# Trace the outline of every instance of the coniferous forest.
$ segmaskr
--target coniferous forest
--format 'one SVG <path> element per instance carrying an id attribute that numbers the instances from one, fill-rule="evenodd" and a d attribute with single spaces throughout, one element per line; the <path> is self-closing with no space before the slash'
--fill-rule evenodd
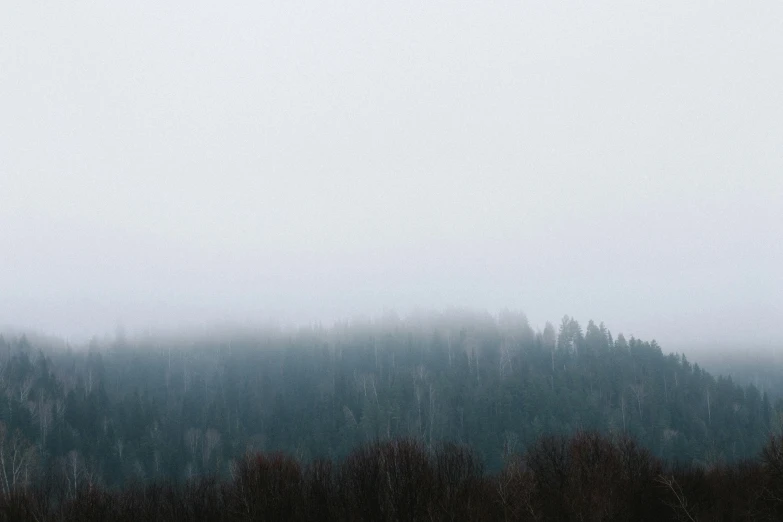
<path id="1" fill-rule="evenodd" d="M 603 324 L 580 324 L 569 316 L 536 332 L 522 314 L 507 312 L 497 316 L 459 311 L 295 329 L 272 328 L 116 338 L 73 347 L 55 340 L 15 334 L 0 338 L 0 468 L 2 487 L 0 515 L 9 520 L 238 520 L 777 520 L 783 515 L 783 452 L 780 439 L 783 402 L 773 391 L 735 383 L 730 376 L 713 376 L 681 354 L 668 354 L 656 343 L 612 334 Z"/>

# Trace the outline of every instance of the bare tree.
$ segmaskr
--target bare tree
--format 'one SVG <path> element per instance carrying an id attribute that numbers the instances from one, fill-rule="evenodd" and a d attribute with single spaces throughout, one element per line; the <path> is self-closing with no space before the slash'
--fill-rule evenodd
<path id="1" fill-rule="evenodd" d="M 512 431 L 505 431 L 503 438 L 503 456 L 505 461 L 508 462 L 516 453 L 516 447 L 519 441 L 519 437 L 517 433 Z"/>
<path id="2" fill-rule="evenodd" d="M 622 417 L 623 427 L 623 431 L 626 432 L 627 430 L 626 420 L 625 409 L 625 401 L 624 394 L 622 391 L 620 394 L 620 404 Z"/>
<path id="3" fill-rule="evenodd" d="M 667 488 L 674 496 L 674 502 L 669 502 L 668 504 L 675 512 L 680 520 L 684 520 L 692 522 L 696 522 L 696 520 L 691 514 L 692 507 L 689 503 L 682 490 L 682 489 L 673 476 L 668 476 L 660 475 L 657 480 L 661 484 Z"/>
<path id="4" fill-rule="evenodd" d="M 18 430 L 9 438 L 5 424 L 0 422 L 0 472 L 2 475 L 2 487 L 5 494 L 8 495 L 17 488 L 26 486 L 32 474 L 31 469 L 35 455 L 35 448 L 24 438 Z"/>
<path id="5" fill-rule="evenodd" d="M 124 457 L 124 450 L 125 444 L 122 438 L 118 437 L 115 442 L 115 448 L 117 452 L 117 454 L 120 460 L 120 462 L 122 462 Z"/>
<path id="6" fill-rule="evenodd" d="M 39 424 L 41 448 L 45 448 L 47 436 L 51 428 L 53 417 L 54 403 L 50 400 L 44 400 L 43 394 L 43 390 L 40 391 L 38 401 L 35 406 L 34 413 L 34 417 Z"/>
<path id="7" fill-rule="evenodd" d="M 30 374 L 24 381 L 20 383 L 19 390 L 19 402 L 25 403 L 32 388 L 34 383 L 34 377 Z"/>
<path id="8" fill-rule="evenodd" d="M 645 398 L 645 388 L 643 383 L 638 383 L 631 385 L 629 387 L 633 393 L 636 400 L 640 421 L 641 423 L 642 417 L 642 403 Z"/>
<path id="9" fill-rule="evenodd" d="M 96 470 L 97 468 L 94 461 L 88 466 L 81 454 L 76 450 L 72 450 L 63 457 L 59 459 L 59 465 L 61 470 L 62 476 L 65 480 L 68 496 L 73 499 L 79 492 L 85 488 L 89 491 L 93 491 L 99 484 L 99 475 Z"/>
<path id="10" fill-rule="evenodd" d="M 346 422 L 350 427 L 356 427 L 358 423 L 354 414 L 350 408 L 346 405 L 343 406 L 343 411 Z"/>

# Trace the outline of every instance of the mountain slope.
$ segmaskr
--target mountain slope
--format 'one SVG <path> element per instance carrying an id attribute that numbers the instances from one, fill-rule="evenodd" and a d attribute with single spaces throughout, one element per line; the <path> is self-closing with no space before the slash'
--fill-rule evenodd
<path id="1" fill-rule="evenodd" d="M 557 330 L 551 325 L 536 333 L 521 314 L 502 314 L 498 317 L 460 312 L 288 331 L 275 330 L 120 341 L 79 351 L 32 346 L 25 337 L 1 341 L 3 398 L 0 402 L 0 422 L 34 451 L 38 468 L 69 466 L 110 485 L 131 479 L 181 478 L 210 472 L 228 473 L 229 463 L 250 449 L 285 451 L 302 458 L 344 456 L 360 444 L 378 439 L 414 437 L 429 445 L 445 440 L 465 443 L 477 450 L 490 469 L 499 469 L 506 455 L 523 451 L 544 434 L 567 434 L 582 430 L 631 435 L 654 454 L 666 459 L 707 465 L 757 456 L 771 430 L 779 428 L 780 411 L 755 386 L 739 386 L 729 378 L 712 376 L 682 355 L 665 355 L 657 344 L 613 335 L 603 326 L 589 322 L 584 331 L 574 319 L 565 317 Z"/>

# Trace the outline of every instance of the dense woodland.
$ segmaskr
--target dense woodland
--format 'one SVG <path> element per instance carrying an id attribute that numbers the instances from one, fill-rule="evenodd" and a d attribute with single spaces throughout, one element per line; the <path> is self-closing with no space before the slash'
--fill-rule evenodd
<path id="1" fill-rule="evenodd" d="M 556 520 L 565 522 L 632 521 L 778 521 L 783 519 L 783 439 L 772 436 L 756 461 L 711 467 L 666 465 L 628 437 L 579 432 L 569 437 L 542 437 L 523 454 L 510 456 L 501 471 L 487 475 L 479 457 L 466 446 L 444 443 L 429 448 L 421 439 L 390 440 L 361 446 L 339 462 L 317 459 L 305 463 L 282 453 L 248 453 L 233 465 L 231 478 L 201 477 L 178 484 L 169 482 L 133 483 L 116 490 L 89 484 L 73 487 L 71 478 L 48 474 L 34 487 L 21 488 L 0 497 L 0 521 L 129 521 L 146 520 L 177 521 L 365 521 L 479 522 Z"/>
<path id="2" fill-rule="evenodd" d="M 699 359 L 710 372 L 716 374 L 731 375 L 736 382 L 744 384 L 752 384 L 758 388 L 767 392 L 772 397 L 783 397 L 783 353 L 773 347 L 771 348 L 758 348 L 746 350 L 717 350 L 700 354 Z"/>
<path id="3" fill-rule="evenodd" d="M 172 336 L 156 335 L 95 341 L 84 347 L 66 347 L 64 343 L 18 335 L 0 338 L 0 470 L 5 495 L 56 476 L 72 495 L 84 487 L 109 488 L 164 481 L 180 485 L 205 476 L 227 481 L 248 452 L 283 452 L 302 464 L 322 459 L 340 463 L 361 445 L 409 439 L 429 451 L 446 442 L 468 447 L 489 473 L 498 473 L 517 455 L 524 455 L 544 437 L 595 431 L 612 439 L 629 436 L 654 457 L 667 462 L 709 470 L 748 459 L 757 459 L 772 433 L 780 433 L 783 401 L 752 384 L 740 386 L 729 377 L 713 377 L 683 355 L 665 354 L 658 344 L 613 334 L 603 325 L 591 321 L 584 327 L 571 317 L 535 332 L 522 314 L 504 313 L 497 316 L 457 311 L 291 330 L 275 328 Z"/>

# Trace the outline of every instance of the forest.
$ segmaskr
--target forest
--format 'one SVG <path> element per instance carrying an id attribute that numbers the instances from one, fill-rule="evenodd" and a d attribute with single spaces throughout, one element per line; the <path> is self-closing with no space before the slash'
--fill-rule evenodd
<path id="1" fill-rule="evenodd" d="M 91 341 L 85 346 L 70 346 L 60 340 L 24 335 L 0 336 L 0 468 L 5 514 L 17 520 L 50 510 L 94 506 L 150 501 L 149 495 L 168 495 L 170 503 L 199 489 L 198 497 L 233 507 L 220 516 L 247 516 L 254 508 L 270 514 L 283 507 L 249 507 L 235 497 L 248 488 L 294 487 L 281 482 L 294 481 L 297 495 L 316 495 L 293 504 L 337 503 L 322 511 L 326 519 L 365 520 L 462 519 L 472 509 L 509 519 L 544 520 L 572 480 L 595 489 L 601 467 L 644 466 L 644 472 L 615 468 L 602 479 L 622 484 L 629 479 L 663 511 L 684 520 L 711 503 L 704 500 L 735 483 L 758 485 L 756 497 L 742 496 L 735 509 L 779 514 L 780 476 L 771 472 L 778 461 L 783 404 L 778 388 L 735 382 L 731 376 L 714 376 L 680 354 L 666 354 L 657 343 L 612 334 L 605 325 L 589 321 L 585 327 L 569 316 L 536 332 L 521 313 L 491 314 L 454 311 L 339 323 L 331 327 L 231 329 L 182 334 L 152 334 Z M 345 504 L 366 502 L 347 498 L 345 488 L 379 488 L 377 470 L 398 459 L 401 466 L 418 466 L 427 478 L 403 477 L 389 480 L 429 480 L 421 513 L 409 516 L 389 514 L 396 500 L 374 500 L 382 512 L 347 516 Z M 470 504 L 449 517 L 435 505 L 455 505 L 449 494 Z M 633 500 L 603 499 L 615 509 L 628 509 Z M 608 514 L 592 520 L 640 519 Z M 581 492 L 586 498 L 569 502 L 598 502 L 593 493 Z M 27 514 L 8 515 L 13 505 Z M 273 474 L 272 482 L 257 475 Z"/>
<path id="2" fill-rule="evenodd" d="M 148 520 L 183 521 L 253 521 L 260 520 L 325 521 L 555 521 L 778 521 L 783 515 L 783 439 L 772 436 L 756 461 L 710 467 L 667 465 L 627 436 L 608 437 L 595 433 L 578 432 L 569 437 L 543 436 L 522 455 L 513 455 L 497 473 L 486 473 L 479 457 L 467 446 L 445 443 L 428 448 L 422 440 L 404 439 L 380 441 L 360 446 L 339 462 L 319 458 L 306 463 L 283 453 L 249 453 L 236 461 L 228 481 L 205 475 L 179 484 L 168 481 L 129 484 L 122 488 L 105 488 L 96 484 L 82 484 L 74 489 L 73 477 L 46 475 L 40 483 L 0 496 L 0 521 L 125 521 Z"/>

